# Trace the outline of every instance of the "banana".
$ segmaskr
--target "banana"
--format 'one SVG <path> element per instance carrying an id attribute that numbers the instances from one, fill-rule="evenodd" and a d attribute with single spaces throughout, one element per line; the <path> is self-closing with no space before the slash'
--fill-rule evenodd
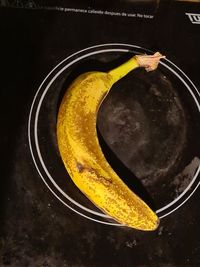
<path id="1" fill-rule="evenodd" d="M 57 138 L 60 154 L 66 169 L 76 186 L 99 208 L 104 212 L 109 215 L 117 221 L 126 226 L 141 230 L 148 231 L 155 230 L 159 224 L 159 220 L 157 216 L 143 200 L 142 200 L 124 184 L 120 178 L 111 167 L 106 160 L 100 147 L 97 135 L 96 126 L 97 115 L 99 107 L 111 88 L 113 84 L 123 77 L 132 70 L 139 67 L 143 67 L 148 71 L 156 69 L 160 59 L 164 57 L 158 52 L 151 56 L 143 55 L 135 56 L 123 64 L 107 73 L 94 71 L 82 74 L 74 80 L 67 90 L 60 104 L 57 120 Z"/>

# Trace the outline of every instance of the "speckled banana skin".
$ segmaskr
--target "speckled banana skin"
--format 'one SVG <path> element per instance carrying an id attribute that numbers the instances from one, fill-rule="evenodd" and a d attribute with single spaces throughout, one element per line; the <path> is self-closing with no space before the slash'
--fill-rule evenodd
<path id="1" fill-rule="evenodd" d="M 122 224 L 136 229 L 148 231 L 156 229 L 159 221 L 157 215 L 133 192 L 124 184 L 120 178 L 114 171 L 108 163 L 104 156 L 100 147 L 97 135 L 96 124 L 98 110 L 103 100 L 106 96 L 114 83 L 135 68 L 140 67 L 135 57 L 117 68 L 107 73 L 99 72 L 91 72 L 80 75 L 70 86 L 67 90 L 62 100 L 59 110 L 57 122 L 57 137 L 60 154 L 64 164 L 71 178 L 76 185 L 95 205 L 113 218 Z"/>

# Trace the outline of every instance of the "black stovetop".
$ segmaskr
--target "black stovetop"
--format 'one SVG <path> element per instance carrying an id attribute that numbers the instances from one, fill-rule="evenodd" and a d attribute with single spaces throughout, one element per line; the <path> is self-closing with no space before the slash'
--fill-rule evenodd
<path id="1" fill-rule="evenodd" d="M 1 223 L 0 242 L 0 266 L 63 266 L 78 267 L 115 266 L 120 267 L 145 266 L 200 266 L 200 216 L 198 210 L 200 198 L 197 175 L 194 183 L 180 202 L 170 210 L 166 209 L 158 230 L 151 232 L 143 232 L 123 227 L 102 224 L 83 217 L 68 208 L 57 197 L 50 192 L 51 186 L 39 161 L 34 136 L 36 109 L 48 82 L 72 59 L 91 53 L 86 59 L 75 64 L 60 75 L 50 88 L 41 108 L 38 123 L 38 136 L 43 156 L 53 177 L 59 176 L 56 181 L 61 186 L 65 187 L 64 170 L 59 157 L 54 130 L 58 105 L 65 86 L 75 74 L 95 68 L 102 70 L 129 57 L 133 53 L 145 48 L 154 51 L 161 51 L 170 61 L 159 67 L 158 72 L 147 74 L 140 69 L 120 82 L 112 91 L 100 109 L 98 120 L 99 139 L 108 161 L 121 174 L 140 177 L 140 182 L 136 190 L 157 210 L 182 194 L 192 180 L 199 163 L 199 135 L 200 131 L 198 106 L 200 85 L 199 66 L 200 25 L 197 16 L 193 18 L 185 13 L 196 14 L 200 8 L 200 4 L 192 4 L 168 1 L 159 5 L 155 3 L 136 3 L 128 1 L 108 5 L 102 1 L 69 2 L 57 1 L 56 6 L 37 1 L 28 1 L 28 5 L 21 1 L 8 1 L 9 7 L 1 0 L 0 17 L 1 51 L 1 88 L 0 92 L 1 148 L 1 192 L 0 219 Z M 69 194 L 89 208 L 99 211 L 68 181 Z M 141 144 L 149 138 L 151 142 L 147 150 L 141 149 Z M 135 130 L 139 120 L 144 130 Z M 192 89 L 188 94 L 184 91 L 188 83 Z M 141 183 L 149 193 L 141 192 Z M 71 208 L 77 207 L 68 201 Z M 130 87 L 131 83 L 135 86 L 134 91 Z M 47 77 L 55 66 L 58 67 Z M 108 224 L 112 221 L 101 219 Z M 84 215 L 89 214 L 79 209 Z M 46 76 L 47 80 L 40 86 Z M 62 65 L 57 66 L 63 59 Z M 180 205 L 179 209 L 172 211 Z"/>

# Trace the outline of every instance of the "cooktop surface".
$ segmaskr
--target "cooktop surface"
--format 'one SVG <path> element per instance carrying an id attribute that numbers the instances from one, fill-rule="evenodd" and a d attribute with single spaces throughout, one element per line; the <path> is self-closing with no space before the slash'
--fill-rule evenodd
<path id="1" fill-rule="evenodd" d="M 58 1 L 56 6 L 50 2 L 30 1 L 26 3 L 22 1 L 5 2 L 1 0 L 0 17 L 1 51 L 1 113 L 1 157 L 0 216 L 1 225 L 0 240 L 1 266 L 68 266 L 73 267 L 120 266 L 200 266 L 200 247 L 199 230 L 200 216 L 198 210 L 199 201 L 200 142 L 200 93 L 199 62 L 200 28 L 198 12 L 200 5 L 170 1 L 163 3 L 122 1 L 108 4 L 102 1 L 82 1 L 74 3 L 70 1 Z M 149 73 L 142 69 L 134 70 L 113 86 L 109 94 L 100 107 L 97 118 L 97 131 L 100 145 L 108 162 L 126 184 L 142 198 L 156 212 L 160 219 L 160 224 L 157 230 L 152 232 L 142 232 L 121 225 L 104 214 L 79 191 L 64 168 L 57 145 L 56 128 L 58 110 L 62 97 L 70 84 L 79 74 L 89 71 L 107 71 L 117 66 L 136 54 L 152 53 L 159 50 L 167 59 L 162 59 L 157 70 Z"/>

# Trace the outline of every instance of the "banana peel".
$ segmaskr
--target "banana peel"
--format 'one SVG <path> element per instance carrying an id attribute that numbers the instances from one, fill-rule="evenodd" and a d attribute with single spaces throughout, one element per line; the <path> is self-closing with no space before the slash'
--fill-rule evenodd
<path id="1" fill-rule="evenodd" d="M 106 73 L 102 72 L 90 72 L 82 74 L 74 80 L 66 91 L 59 108 L 57 123 L 57 138 L 60 154 L 66 169 L 74 183 L 95 205 L 121 224 L 137 229 L 145 231 L 151 231 L 156 229 L 159 223 L 159 219 L 155 213 L 148 205 L 126 186 L 107 161 L 102 151 L 98 140 L 96 126 L 97 115 L 100 105 L 110 90 L 113 84 L 133 70 L 139 67 L 144 67 L 148 72 L 156 69 L 160 59 L 164 57 L 158 52 L 153 55 L 139 55 L 135 56 L 123 64 L 112 70 Z"/>

